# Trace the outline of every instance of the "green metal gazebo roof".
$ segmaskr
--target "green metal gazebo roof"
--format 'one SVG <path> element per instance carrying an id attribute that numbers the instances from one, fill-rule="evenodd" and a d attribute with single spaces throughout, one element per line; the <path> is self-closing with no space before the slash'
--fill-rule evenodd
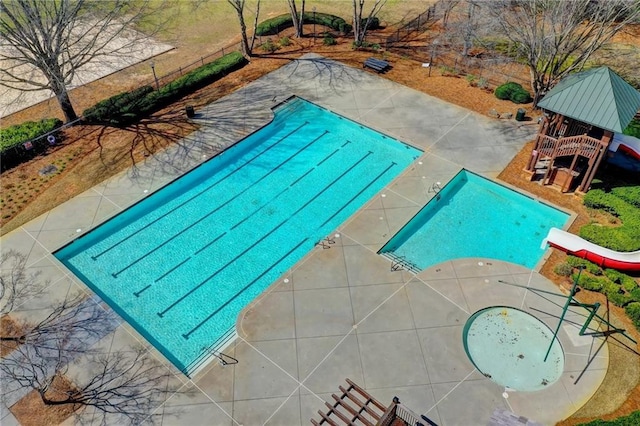
<path id="1" fill-rule="evenodd" d="M 537 105 L 542 108 L 613 132 L 620 133 L 626 128 L 640 108 L 640 93 L 619 76 L 607 67 L 601 67 L 570 75 L 559 82 L 554 88 L 550 90 Z"/>

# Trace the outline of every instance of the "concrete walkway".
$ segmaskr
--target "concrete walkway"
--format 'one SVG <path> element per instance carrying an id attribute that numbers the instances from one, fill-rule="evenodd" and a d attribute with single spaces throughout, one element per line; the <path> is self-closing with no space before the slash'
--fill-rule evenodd
<path id="1" fill-rule="evenodd" d="M 335 231 L 337 242 L 328 249 L 316 247 L 240 314 L 237 324 L 239 338 L 224 352 L 240 360 L 236 365 L 209 364 L 189 380 L 181 374 L 125 322 L 96 345 L 106 353 L 141 344 L 148 347 L 148 356 L 161 360 L 174 375 L 175 384 L 189 390 L 167 399 L 152 415 L 161 425 L 306 425 L 347 376 L 387 405 L 395 395 L 414 412 L 425 415 L 441 425 L 485 425 L 496 408 L 506 409 L 549 425 L 571 414 L 588 400 L 604 378 L 609 354 L 601 339 L 577 336 L 584 311 L 569 314 L 576 324 L 566 323 L 559 336 L 565 351 L 565 370 L 560 380 L 539 392 L 502 394 L 504 389 L 477 372 L 464 353 L 461 329 L 471 313 L 489 305 L 510 305 L 531 312 L 554 328 L 563 298 L 542 297 L 533 292 L 499 283 L 498 279 L 555 292 L 556 287 L 534 271 L 491 259 L 458 259 L 434 266 L 416 275 L 405 271 L 392 271 L 390 262 L 375 252 L 434 195 L 428 191 L 434 181 L 447 183 L 462 167 L 494 179 L 536 130 L 533 126 L 490 119 L 365 72 L 310 54 L 281 68 L 197 112 L 203 129 L 184 140 L 180 145 L 152 157 L 142 165 L 106 181 L 2 238 L 2 251 L 12 248 L 28 255 L 28 265 L 52 280 L 46 294 L 20 308 L 18 315 L 28 318 L 45 314 L 49 302 L 72 292 L 91 292 L 50 254 L 54 251 L 271 120 L 271 107 L 294 94 L 425 150 L 424 155 Z M 1 419 L 3 425 L 17 424 L 3 401 Z M 81 364 L 74 380 L 82 380 Z"/>

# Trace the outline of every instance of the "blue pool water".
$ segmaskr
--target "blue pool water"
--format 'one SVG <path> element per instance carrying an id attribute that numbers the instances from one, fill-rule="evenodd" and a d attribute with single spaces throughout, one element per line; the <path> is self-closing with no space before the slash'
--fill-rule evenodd
<path id="1" fill-rule="evenodd" d="M 259 294 L 420 155 L 420 151 L 300 99 L 294 99 L 276 110 L 272 123 L 55 253 L 57 257 L 186 374 L 234 326 L 239 312 Z"/>
<path id="2" fill-rule="evenodd" d="M 544 253 L 541 243 L 551 227 L 563 228 L 569 218 L 568 214 L 475 174 L 462 170 L 381 249 L 381 253 L 408 263 L 413 269 L 421 270 L 448 260 L 469 257 L 481 257 L 503 260 L 533 269 Z"/>

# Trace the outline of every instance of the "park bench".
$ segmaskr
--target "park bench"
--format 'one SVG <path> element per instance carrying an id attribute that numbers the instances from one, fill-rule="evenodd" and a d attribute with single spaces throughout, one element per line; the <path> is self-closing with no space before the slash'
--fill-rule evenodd
<path id="1" fill-rule="evenodd" d="M 372 69 L 378 72 L 379 73 L 383 72 L 389 68 L 390 64 L 386 61 L 371 57 L 367 59 L 363 62 L 363 67 L 367 67 Z"/>

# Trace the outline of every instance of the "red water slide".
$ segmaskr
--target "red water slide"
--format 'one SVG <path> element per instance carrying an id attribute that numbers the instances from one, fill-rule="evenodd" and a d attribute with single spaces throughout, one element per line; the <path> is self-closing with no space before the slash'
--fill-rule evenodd
<path id="1" fill-rule="evenodd" d="M 640 251 L 628 252 L 620 252 L 608 249 L 589 242 L 574 234 L 569 233 L 556 228 L 551 228 L 547 236 L 543 241 L 542 245 L 543 249 L 547 244 L 553 247 L 564 251 L 574 256 L 586 259 L 604 268 L 610 268 L 628 272 L 640 272 Z"/>

